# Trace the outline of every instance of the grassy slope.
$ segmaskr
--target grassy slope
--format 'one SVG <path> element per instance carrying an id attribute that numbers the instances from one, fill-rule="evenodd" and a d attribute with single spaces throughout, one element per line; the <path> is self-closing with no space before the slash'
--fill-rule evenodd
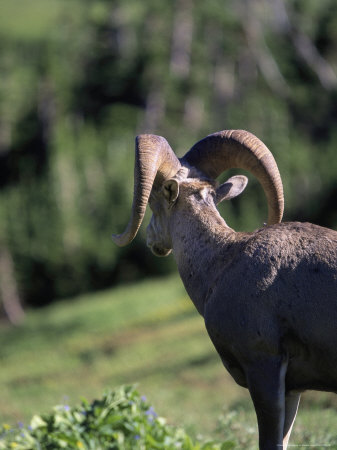
<path id="1" fill-rule="evenodd" d="M 187 425 L 201 422 L 204 430 L 210 430 L 225 401 L 229 402 L 246 393 L 231 381 L 222 366 L 206 334 L 201 317 L 195 312 L 180 283 L 175 277 L 163 280 L 150 280 L 136 285 L 81 297 L 72 301 L 59 303 L 41 311 L 30 312 L 22 329 L 0 329 L 1 345 L 0 349 L 2 400 L 0 404 L 0 421 L 12 422 L 18 420 L 25 420 L 37 411 L 48 410 L 54 403 L 75 402 L 82 396 L 90 398 L 100 395 L 105 388 L 121 384 L 138 382 L 140 391 L 151 398 L 162 414 L 177 422 L 183 421 Z M 216 386 L 221 390 L 221 396 L 217 395 Z"/>
<path id="2" fill-rule="evenodd" d="M 127 383 L 139 382 L 139 390 L 151 400 L 158 411 L 173 423 L 182 424 L 192 432 L 209 435 L 214 433 L 218 416 L 225 410 L 234 410 L 231 433 L 239 436 L 243 448 L 247 435 L 250 440 L 246 448 L 251 448 L 251 442 L 256 440 L 255 417 L 246 391 L 236 386 L 222 366 L 206 334 L 201 317 L 195 312 L 178 278 L 173 278 L 151 280 L 62 302 L 40 311 L 30 312 L 24 325 L 20 329 L 0 328 L 0 383 L 1 389 L 0 422 L 27 421 L 35 412 L 49 411 L 54 404 L 63 403 L 75 404 L 83 396 L 89 399 L 100 396 L 105 388 Z M 308 395 L 298 419 L 292 442 L 312 443 L 337 438 L 334 428 L 336 417 L 334 397 L 323 394 Z M 229 427 L 231 421 L 227 416 L 225 428 Z"/>

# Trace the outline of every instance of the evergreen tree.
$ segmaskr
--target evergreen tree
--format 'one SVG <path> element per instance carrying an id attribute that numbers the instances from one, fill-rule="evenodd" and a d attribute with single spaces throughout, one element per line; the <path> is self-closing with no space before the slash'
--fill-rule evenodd
<path id="1" fill-rule="evenodd" d="M 134 135 L 146 132 L 164 135 L 180 156 L 195 142 L 208 134 L 222 129 L 241 128 L 251 131 L 263 140 L 273 152 L 279 165 L 285 189 L 286 210 L 285 219 L 311 220 L 322 225 L 337 227 L 337 213 L 334 200 L 337 187 L 336 132 L 334 128 L 337 101 L 336 52 L 337 8 L 333 0 L 310 1 L 304 0 L 225 0 L 177 0 L 173 2 L 102 0 L 73 1 L 59 0 L 35 0 L 19 8 L 26 21 L 14 20 L 17 6 L 9 0 L 4 0 L 0 20 L 0 215 L 0 253 L 9 256 L 13 289 L 30 305 L 43 305 L 57 298 L 131 279 L 150 273 L 167 272 L 173 265 L 170 259 L 154 263 L 145 247 L 143 229 L 132 247 L 121 250 L 110 244 L 109 235 L 123 229 L 128 220 L 132 198 Z M 266 216 L 266 203 L 259 184 L 252 178 L 246 193 L 223 208 L 226 219 L 233 228 L 252 230 L 262 225 Z"/>

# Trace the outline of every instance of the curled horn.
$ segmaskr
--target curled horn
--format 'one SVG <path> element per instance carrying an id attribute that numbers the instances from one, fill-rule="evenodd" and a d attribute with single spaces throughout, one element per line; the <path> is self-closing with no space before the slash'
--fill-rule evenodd
<path id="1" fill-rule="evenodd" d="M 282 181 L 275 161 L 273 156 L 267 147 L 255 135 L 243 130 L 224 130 L 210 135 L 195 144 L 186 154 L 181 160 L 182 164 L 186 163 L 197 168 L 209 177 L 215 179 L 224 171 L 231 168 L 241 168 L 250 172 L 258 179 L 262 186 L 266 195 L 268 203 L 268 223 L 269 225 L 281 222 L 284 208 L 284 201 Z"/>
<path id="2" fill-rule="evenodd" d="M 112 235 L 113 241 L 120 246 L 124 246 L 130 243 L 136 235 L 144 217 L 147 205 L 153 185 L 159 185 L 165 180 L 173 176 L 181 167 L 180 162 L 164 137 L 148 134 L 136 136 L 134 180 L 134 188 L 131 218 L 124 233 L 117 235 Z"/>

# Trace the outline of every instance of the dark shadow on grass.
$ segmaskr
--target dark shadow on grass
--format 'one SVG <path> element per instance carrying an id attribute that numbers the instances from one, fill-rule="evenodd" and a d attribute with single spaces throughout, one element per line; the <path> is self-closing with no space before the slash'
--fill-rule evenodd
<path id="1" fill-rule="evenodd" d="M 174 377 L 179 377 L 179 375 L 185 371 L 190 368 L 201 367 L 205 367 L 213 364 L 219 359 L 218 355 L 214 352 L 214 353 L 207 354 L 176 363 L 172 363 L 171 358 L 168 364 L 163 363 L 155 367 L 150 365 L 144 366 L 136 370 L 125 371 L 123 374 L 123 380 L 120 381 L 123 383 L 132 383 L 136 381 L 139 382 L 147 377 L 159 374 L 163 372 L 167 375 Z M 109 384 L 110 379 L 106 379 L 105 383 Z"/>

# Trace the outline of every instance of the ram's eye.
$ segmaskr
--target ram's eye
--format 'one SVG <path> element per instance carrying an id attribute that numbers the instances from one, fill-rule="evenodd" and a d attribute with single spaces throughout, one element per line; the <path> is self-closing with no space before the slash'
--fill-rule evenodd
<path id="1" fill-rule="evenodd" d="M 202 189 L 201 189 L 198 194 L 199 194 L 199 198 L 202 200 L 207 201 L 209 192 L 210 191 L 206 188 Z"/>

